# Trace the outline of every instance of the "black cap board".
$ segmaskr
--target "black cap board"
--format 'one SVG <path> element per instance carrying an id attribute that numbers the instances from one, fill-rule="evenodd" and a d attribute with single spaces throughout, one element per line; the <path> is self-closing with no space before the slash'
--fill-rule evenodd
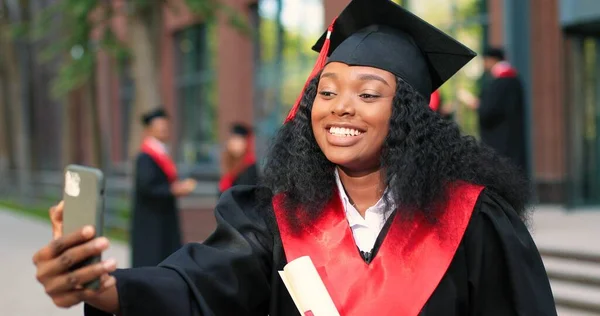
<path id="1" fill-rule="evenodd" d="M 237 135 L 243 136 L 247 136 L 251 133 L 251 129 L 247 126 L 244 124 L 240 123 L 236 123 L 232 125 L 231 129 L 231 133 Z"/>
<path id="2" fill-rule="evenodd" d="M 428 101 L 432 92 L 436 90 L 466 64 L 475 57 L 476 53 L 456 40 L 402 7 L 389 0 L 353 0 L 340 14 L 333 25 L 330 40 L 327 63 L 334 62 L 341 62 L 349 65 L 374 67 L 391 72 L 405 81 L 414 88 Z M 313 47 L 315 51 L 320 52 L 326 40 L 327 34 L 325 32 Z"/>
<path id="3" fill-rule="evenodd" d="M 166 112 L 163 108 L 157 108 L 142 115 L 141 120 L 141 121 L 144 126 L 148 126 L 155 119 L 160 117 L 167 118 L 168 118 L 168 116 Z"/>

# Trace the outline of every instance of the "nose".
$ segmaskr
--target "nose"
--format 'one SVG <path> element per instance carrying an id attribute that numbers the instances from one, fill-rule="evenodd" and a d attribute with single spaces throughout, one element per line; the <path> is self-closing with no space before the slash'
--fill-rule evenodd
<path id="1" fill-rule="evenodd" d="M 331 114 L 336 115 L 341 117 L 346 116 L 353 116 L 355 113 L 355 108 L 350 98 L 346 97 L 342 97 L 335 100 L 337 101 L 333 106 L 331 110 Z"/>

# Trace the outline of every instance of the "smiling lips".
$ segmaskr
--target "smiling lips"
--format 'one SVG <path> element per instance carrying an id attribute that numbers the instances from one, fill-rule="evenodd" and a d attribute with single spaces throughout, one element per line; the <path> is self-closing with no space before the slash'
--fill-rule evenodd
<path id="1" fill-rule="evenodd" d="M 326 129 L 326 138 L 328 143 L 333 146 L 340 147 L 349 147 L 354 145 L 360 142 L 364 135 L 366 131 L 355 127 L 329 126 Z"/>
<path id="2" fill-rule="evenodd" d="M 330 127 L 329 129 L 329 133 L 335 136 L 342 137 L 358 136 L 362 134 L 363 132 L 357 129 L 352 128 L 340 127 Z"/>

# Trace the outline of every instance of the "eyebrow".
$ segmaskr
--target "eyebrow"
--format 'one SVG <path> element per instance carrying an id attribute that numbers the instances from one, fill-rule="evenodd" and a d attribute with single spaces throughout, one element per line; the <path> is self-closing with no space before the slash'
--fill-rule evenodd
<path id="1" fill-rule="evenodd" d="M 379 81 L 383 83 L 388 86 L 389 86 L 388 82 L 380 76 L 372 74 L 362 74 L 358 76 L 360 80 L 365 81 L 374 80 Z"/>
<path id="2" fill-rule="evenodd" d="M 359 80 L 364 81 L 374 80 L 379 81 L 383 83 L 388 86 L 390 86 L 388 82 L 380 76 L 372 74 L 360 74 L 359 76 Z M 327 73 L 323 73 L 320 78 L 327 78 L 327 77 L 335 79 L 338 77 L 336 73 L 328 72 Z"/>
<path id="3" fill-rule="evenodd" d="M 325 73 L 324 72 L 321 76 L 321 78 L 327 78 L 325 77 L 335 78 L 333 79 L 337 78 L 337 74 L 329 72 Z"/>

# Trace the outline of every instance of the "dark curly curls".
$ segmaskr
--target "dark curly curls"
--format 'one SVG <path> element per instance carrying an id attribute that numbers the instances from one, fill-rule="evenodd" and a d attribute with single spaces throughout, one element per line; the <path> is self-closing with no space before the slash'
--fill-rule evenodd
<path id="1" fill-rule="evenodd" d="M 385 181 L 395 205 L 406 214 L 420 212 L 434 222 L 436 218 L 435 208 L 447 200 L 448 185 L 460 180 L 489 188 L 504 198 L 524 217 L 530 191 L 529 184 L 521 172 L 506 159 L 500 157 L 491 149 L 478 143 L 474 137 L 461 135 L 459 127 L 453 122 L 448 121 L 429 109 L 423 97 L 407 83 L 398 78 L 396 93 L 393 103 L 389 133 L 384 144 L 381 164 L 386 173 Z M 302 209 L 312 217 L 316 216 L 335 191 L 334 164 L 327 160 L 317 144 L 311 128 L 311 109 L 317 94 L 318 75 L 308 85 L 295 118 L 282 126 L 275 138 L 267 158 L 262 182 L 273 194 L 286 193 L 286 209 Z"/>

